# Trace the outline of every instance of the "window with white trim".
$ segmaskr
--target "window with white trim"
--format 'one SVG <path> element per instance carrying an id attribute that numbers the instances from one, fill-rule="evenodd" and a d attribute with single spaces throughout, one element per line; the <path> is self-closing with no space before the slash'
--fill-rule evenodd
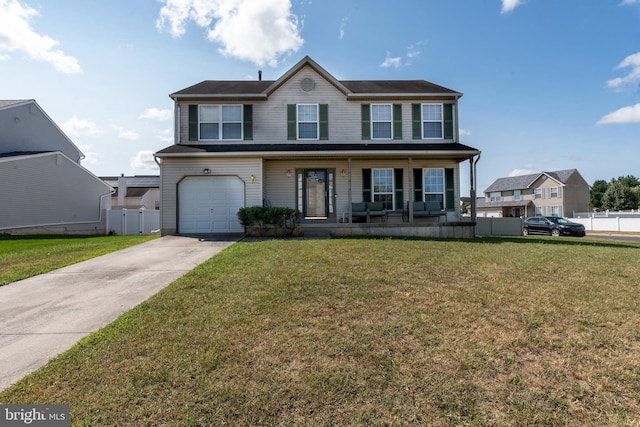
<path id="1" fill-rule="evenodd" d="M 490 191 L 489 196 L 491 202 L 498 202 L 502 201 L 502 193 L 500 192 L 491 192 Z"/>
<path id="2" fill-rule="evenodd" d="M 393 169 L 372 169 L 373 199 L 374 202 L 384 202 L 384 210 L 393 210 L 394 206 L 393 199 L 394 192 L 393 173 Z"/>
<path id="3" fill-rule="evenodd" d="M 535 209 L 535 215 L 538 216 L 544 216 L 544 207 L 540 207 L 536 206 Z"/>
<path id="4" fill-rule="evenodd" d="M 439 139 L 443 138 L 443 104 L 422 104 L 422 119 L 423 139 Z"/>
<path id="5" fill-rule="evenodd" d="M 297 119 L 298 139 L 310 139 L 317 140 L 319 133 L 319 119 L 318 104 L 297 104 Z"/>
<path id="6" fill-rule="evenodd" d="M 533 190 L 534 195 L 534 199 L 543 199 L 544 197 L 544 189 L 541 188 L 537 188 Z"/>
<path id="7" fill-rule="evenodd" d="M 514 190 L 513 193 L 513 201 L 518 201 L 522 200 L 522 195 L 521 190 Z"/>
<path id="8" fill-rule="evenodd" d="M 553 216 L 562 216 L 562 207 L 560 206 L 550 206 L 550 215 Z"/>
<path id="9" fill-rule="evenodd" d="M 424 201 L 440 201 L 444 209 L 444 194 L 445 190 L 444 169 L 438 168 L 436 169 L 423 169 L 424 193 Z"/>
<path id="10" fill-rule="evenodd" d="M 549 197 L 552 198 L 560 198 L 560 187 L 553 187 L 549 188 Z"/>
<path id="11" fill-rule="evenodd" d="M 243 105 L 199 105 L 199 140 L 242 140 L 242 123 Z"/>
<path id="12" fill-rule="evenodd" d="M 393 136 L 392 131 L 392 104 L 371 104 L 371 131 L 372 139 L 392 139 Z"/>

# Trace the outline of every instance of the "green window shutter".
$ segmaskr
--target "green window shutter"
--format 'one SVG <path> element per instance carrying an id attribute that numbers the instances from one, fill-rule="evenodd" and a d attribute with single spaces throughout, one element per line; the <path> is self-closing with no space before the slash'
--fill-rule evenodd
<path id="1" fill-rule="evenodd" d="M 412 139 L 422 139 L 422 123 L 421 108 L 421 104 L 412 104 Z"/>
<path id="2" fill-rule="evenodd" d="M 413 169 L 414 183 L 414 201 L 423 201 L 423 170 L 419 168 Z"/>
<path id="3" fill-rule="evenodd" d="M 453 104 L 444 104 L 443 107 L 444 131 L 444 139 L 453 139 L 454 132 L 453 125 Z"/>
<path id="4" fill-rule="evenodd" d="M 370 108 L 370 104 L 361 104 L 361 114 L 362 136 L 362 140 L 371 140 L 371 131 Z"/>
<path id="5" fill-rule="evenodd" d="M 243 105 L 243 128 L 244 140 L 253 140 L 253 105 L 249 104 Z"/>
<path id="6" fill-rule="evenodd" d="M 329 135 L 328 118 L 328 104 L 319 104 L 319 120 L 320 140 L 328 140 L 329 138 L 328 133 Z"/>
<path id="7" fill-rule="evenodd" d="M 287 104 L 287 140 L 297 140 L 297 113 L 295 104 Z"/>
<path id="8" fill-rule="evenodd" d="M 393 136 L 394 140 L 403 140 L 402 129 L 402 104 L 393 104 Z"/>
<path id="9" fill-rule="evenodd" d="M 403 168 L 394 168 L 394 186 L 395 208 L 396 210 L 400 210 L 404 209 L 403 184 Z"/>
<path id="10" fill-rule="evenodd" d="M 371 169 L 362 169 L 363 179 L 363 202 L 372 202 L 372 189 L 371 185 L 372 179 L 372 173 Z"/>
<path id="11" fill-rule="evenodd" d="M 188 105 L 188 141 L 198 141 L 198 105 Z"/>
<path id="12" fill-rule="evenodd" d="M 454 173 L 454 168 L 445 168 L 445 202 L 447 211 L 455 211 L 455 196 Z"/>

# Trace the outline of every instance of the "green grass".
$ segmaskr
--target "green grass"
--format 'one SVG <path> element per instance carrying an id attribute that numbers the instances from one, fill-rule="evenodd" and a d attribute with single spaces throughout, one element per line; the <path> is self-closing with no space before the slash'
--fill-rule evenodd
<path id="1" fill-rule="evenodd" d="M 473 425 L 573 425 L 577 426 L 636 425 L 640 419 L 640 250 L 639 244 L 564 238 L 494 238 L 469 241 L 444 241 L 344 239 L 337 240 L 240 242 L 217 255 L 102 330 L 90 336 L 40 370 L 0 394 L 2 403 L 67 403 L 71 406 L 72 425 L 318 425 Z"/>
<path id="2" fill-rule="evenodd" d="M 56 235 L 38 236 L 14 236 L 0 235 L 0 286 L 43 273 L 101 255 L 131 246 L 157 237 L 155 236 L 61 236 Z"/>

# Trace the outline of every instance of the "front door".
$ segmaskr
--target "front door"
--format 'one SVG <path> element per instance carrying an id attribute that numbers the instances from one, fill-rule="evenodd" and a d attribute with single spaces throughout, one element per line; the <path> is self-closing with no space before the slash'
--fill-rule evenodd
<path id="1" fill-rule="evenodd" d="M 326 169 L 304 169 L 304 187 L 303 191 L 304 197 L 304 216 L 308 219 L 326 219 L 328 215 L 328 206 L 329 192 Z"/>

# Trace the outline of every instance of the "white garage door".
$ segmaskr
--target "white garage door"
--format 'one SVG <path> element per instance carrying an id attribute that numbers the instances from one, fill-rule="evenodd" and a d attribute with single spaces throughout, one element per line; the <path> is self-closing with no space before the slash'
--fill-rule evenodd
<path id="1" fill-rule="evenodd" d="M 179 185 L 179 233 L 217 233 L 244 232 L 244 227 L 238 222 L 237 211 L 244 206 L 244 184 L 238 177 L 194 177 L 184 179 Z"/>

